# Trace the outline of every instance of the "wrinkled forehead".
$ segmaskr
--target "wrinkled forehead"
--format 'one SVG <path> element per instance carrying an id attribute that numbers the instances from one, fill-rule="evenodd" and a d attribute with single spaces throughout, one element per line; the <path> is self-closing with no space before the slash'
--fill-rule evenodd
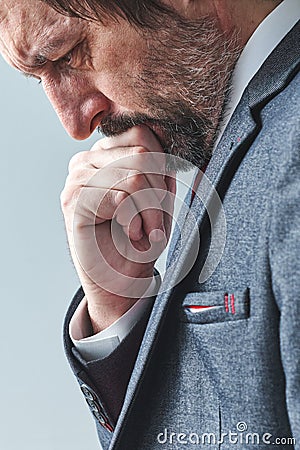
<path id="1" fill-rule="evenodd" d="M 71 19 L 60 14 L 39 0 L 0 0 L 0 51 L 6 59 L 14 59 L 11 57 L 18 54 L 22 57 L 23 55 L 37 51 L 41 44 L 48 40 L 60 30 L 63 33 L 68 27 Z"/>
<path id="2" fill-rule="evenodd" d="M 0 0 L 0 23 L 3 22 L 3 21 L 6 17 L 10 7 L 12 7 L 12 3 L 10 1 L 6 0 L 2 0 L 1 2 Z"/>
<path id="3" fill-rule="evenodd" d="M 21 30 L 29 29 L 33 31 L 38 24 L 42 25 L 47 20 L 47 16 L 51 19 L 51 16 L 58 15 L 53 10 L 39 0 L 0 0 L 0 21 L 1 31 L 8 31 L 13 34 Z"/>

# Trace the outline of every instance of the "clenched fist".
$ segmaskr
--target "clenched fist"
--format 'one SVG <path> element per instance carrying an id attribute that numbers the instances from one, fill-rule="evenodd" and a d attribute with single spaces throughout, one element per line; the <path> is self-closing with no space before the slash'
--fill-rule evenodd
<path id="1" fill-rule="evenodd" d="M 97 332 L 107 327 L 128 310 L 137 299 L 143 296 L 152 281 L 154 264 L 164 249 L 170 236 L 175 190 L 175 175 L 166 172 L 166 156 L 154 134 L 145 126 L 137 126 L 116 137 L 103 139 L 97 142 L 90 151 L 78 153 L 70 160 L 69 173 L 61 198 L 62 207 L 71 254 L 88 302 L 88 308 L 94 331 Z"/>

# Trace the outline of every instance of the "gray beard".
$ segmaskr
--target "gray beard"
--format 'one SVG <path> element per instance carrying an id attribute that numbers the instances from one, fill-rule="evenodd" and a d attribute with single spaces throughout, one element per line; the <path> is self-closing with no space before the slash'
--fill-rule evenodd
<path id="1" fill-rule="evenodd" d="M 116 116 L 108 115 L 102 121 L 100 129 L 107 136 L 117 135 L 136 125 L 145 124 L 151 129 L 160 131 L 158 138 L 165 152 L 176 156 L 201 168 L 206 166 L 211 157 L 213 147 L 226 102 L 230 89 L 232 72 L 241 49 L 238 45 L 238 33 L 234 30 L 229 37 L 220 31 L 215 20 L 206 18 L 191 23 L 177 16 L 168 20 L 168 25 L 163 26 L 153 34 L 148 30 L 141 31 L 141 38 L 147 40 L 149 53 L 145 56 L 142 73 L 137 77 L 129 80 L 138 94 L 140 99 L 139 107 L 146 111 L 146 114 L 124 114 Z M 183 163 L 179 170 L 185 169 Z"/>

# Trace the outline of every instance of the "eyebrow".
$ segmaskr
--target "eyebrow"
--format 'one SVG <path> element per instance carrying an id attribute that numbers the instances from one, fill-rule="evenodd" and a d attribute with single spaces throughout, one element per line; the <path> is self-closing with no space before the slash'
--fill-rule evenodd
<path id="1" fill-rule="evenodd" d="M 60 38 L 53 39 L 48 42 L 40 49 L 39 54 L 38 56 L 43 55 L 47 56 L 48 55 L 52 52 L 57 50 L 57 49 L 62 47 L 66 42 L 65 38 L 62 37 Z"/>
<path id="2" fill-rule="evenodd" d="M 35 54 L 32 58 L 32 62 L 30 65 L 30 69 L 35 69 L 41 67 L 46 63 L 50 56 L 64 45 L 66 44 L 66 42 L 65 38 L 57 38 L 52 40 L 51 40 L 44 45 L 40 48 L 38 49 L 38 53 Z"/>

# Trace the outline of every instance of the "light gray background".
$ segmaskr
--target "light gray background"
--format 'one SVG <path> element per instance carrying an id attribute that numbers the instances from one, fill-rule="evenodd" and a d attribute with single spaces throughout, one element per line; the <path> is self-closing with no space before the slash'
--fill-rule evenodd
<path id="1" fill-rule="evenodd" d="M 79 283 L 69 257 L 59 199 L 67 172 L 68 161 L 76 151 L 89 149 L 91 144 L 87 142 L 76 142 L 68 136 L 57 119 L 40 86 L 33 80 L 27 80 L 0 59 L 1 139 L 1 171 L 0 184 L 1 218 L 0 226 L 1 258 L 1 302 L 0 331 L 1 335 L 0 402 L 0 450 L 97 450 L 99 446 L 93 422 L 64 356 L 61 335 L 62 323 L 65 311 Z M 96 134 L 92 141 L 98 139 Z"/>

